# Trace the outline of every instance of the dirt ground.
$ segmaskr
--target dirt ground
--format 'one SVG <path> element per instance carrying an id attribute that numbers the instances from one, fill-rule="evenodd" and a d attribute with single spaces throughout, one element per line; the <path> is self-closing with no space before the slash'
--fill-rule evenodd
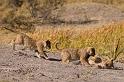
<path id="1" fill-rule="evenodd" d="M 26 51 L 27 55 L 25 54 L 20 54 L 16 52 L 16 55 L 9 46 L 0 46 L 0 82 L 124 82 L 124 70 L 120 70 L 104 69 L 97 69 L 93 67 L 85 67 L 81 65 L 75 65 L 71 63 L 67 65 L 64 65 L 60 63 L 62 62 L 55 60 L 51 60 L 39 59 L 35 57 L 34 57 L 32 52 Z M 59 55 L 57 55 L 49 54 L 49 58 L 54 59 L 60 59 Z M 117 63 L 116 61 L 115 65 L 124 68 L 124 64 L 122 63 Z"/>

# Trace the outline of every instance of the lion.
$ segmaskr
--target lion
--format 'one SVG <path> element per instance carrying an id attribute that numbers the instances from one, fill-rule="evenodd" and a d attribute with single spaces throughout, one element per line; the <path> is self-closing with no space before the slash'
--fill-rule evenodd
<path id="1" fill-rule="evenodd" d="M 36 53 L 37 57 L 39 58 L 43 57 L 42 58 L 48 59 L 48 55 L 47 57 L 46 52 L 44 49 L 46 48 L 47 49 L 51 49 L 51 42 L 48 40 L 44 41 L 37 41 L 36 44 L 37 48 Z M 38 54 L 39 54 L 39 55 L 38 56 Z"/>
<path id="2" fill-rule="evenodd" d="M 16 50 L 16 46 L 19 45 L 23 45 L 23 49 L 22 50 L 28 49 L 33 50 L 35 50 L 36 46 L 35 42 L 37 42 L 25 34 L 21 33 L 19 34 L 17 34 L 16 38 L 12 40 L 11 45 L 12 45 L 12 49 L 15 50 Z"/>
<path id="3" fill-rule="evenodd" d="M 97 66 L 97 68 L 102 69 L 114 69 L 115 67 L 114 66 L 113 59 L 109 60 L 103 61 L 95 66 Z"/>
<path id="4" fill-rule="evenodd" d="M 16 45 L 23 45 L 23 49 L 21 50 L 26 50 L 27 49 L 36 51 L 35 52 L 35 56 L 39 58 L 43 57 L 43 58 L 47 59 L 48 57 L 46 54 L 44 49 L 46 48 L 47 49 L 51 49 L 51 42 L 48 40 L 44 41 L 40 40 L 38 41 L 34 40 L 25 34 L 21 34 L 23 33 L 19 34 L 18 34 L 14 40 L 13 39 L 12 47 L 14 51 L 16 47 Z"/>
<path id="5" fill-rule="evenodd" d="M 47 48 L 45 49 L 51 49 L 51 42 L 49 40 L 43 41 L 41 40 L 37 41 L 25 34 L 26 33 L 21 33 L 11 29 L 4 27 L 3 28 L 17 34 L 16 38 L 11 41 L 12 49 L 15 50 L 16 50 L 16 45 L 22 45 L 23 47 L 22 51 L 23 50 L 26 50 L 27 49 L 35 51 L 35 56 L 39 58 L 44 57 L 44 58 L 48 58 L 47 54 L 46 56 L 46 51 L 43 49 Z"/>
<path id="6" fill-rule="evenodd" d="M 104 69 L 110 69 L 114 68 L 114 66 L 113 59 L 107 59 L 97 56 L 93 57 L 93 58 L 89 60 L 89 62 L 92 66 L 96 66 L 97 68 Z"/>
<path id="7" fill-rule="evenodd" d="M 94 59 L 89 61 L 91 62 L 90 63 L 93 67 L 93 64 L 96 68 L 101 69 L 110 69 L 119 70 L 123 70 L 123 68 L 119 67 L 115 67 L 114 64 L 114 60 L 116 60 L 112 58 L 110 59 L 105 59 L 98 57 L 94 57 Z"/>
<path id="8" fill-rule="evenodd" d="M 59 52 L 60 51 L 63 65 L 64 64 L 66 64 L 72 61 L 79 60 L 80 60 L 81 64 L 86 66 L 91 64 L 89 62 L 88 60 L 90 56 L 95 56 L 95 48 L 91 47 L 83 48 L 78 49 L 80 48 L 69 48 L 63 49 L 59 49 L 58 46 L 59 43 L 56 43 L 56 48 Z"/>

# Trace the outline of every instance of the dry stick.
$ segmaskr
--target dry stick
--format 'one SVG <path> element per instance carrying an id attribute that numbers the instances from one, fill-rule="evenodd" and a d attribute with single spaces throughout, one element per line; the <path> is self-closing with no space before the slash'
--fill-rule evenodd
<path id="1" fill-rule="evenodd" d="M 112 60 L 116 60 L 116 58 L 120 55 L 118 54 L 117 53 L 119 48 L 120 38 L 119 38 L 117 42 L 116 49 L 115 47 L 114 54 L 114 59 Z"/>
<path id="2" fill-rule="evenodd" d="M 4 29 L 8 30 L 12 32 L 15 32 L 13 30 L 5 27 L 2 28 L 6 28 Z"/>
<path id="3" fill-rule="evenodd" d="M 11 29 L 6 27 L 6 25 L 5 25 L 1 27 L 3 27 L 3 28 L 12 32 L 18 34 L 25 34 L 25 32 L 21 32 Z"/>

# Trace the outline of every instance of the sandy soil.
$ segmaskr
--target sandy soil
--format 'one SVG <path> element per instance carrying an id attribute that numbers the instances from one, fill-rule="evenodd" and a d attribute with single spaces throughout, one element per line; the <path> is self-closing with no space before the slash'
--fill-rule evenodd
<path id="1" fill-rule="evenodd" d="M 27 55 L 26 54 L 22 54 L 13 52 L 11 48 L 7 46 L 0 46 L 0 82 L 124 82 L 124 70 L 120 70 L 104 69 L 97 69 L 93 67 L 85 67 L 81 65 L 75 65 L 71 63 L 67 65 L 64 65 L 60 63 L 62 62 L 55 60 L 51 60 L 39 59 L 35 57 L 34 57 L 32 52 L 26 51 Z M 49 54 L 49 58 L 54 59 L 60 59 L 59 55 L 57 55 Z M 124 69 L 124 64 L 122 63 L 116 63 L 115 62 L 116 66 L 123 67 Z"/>

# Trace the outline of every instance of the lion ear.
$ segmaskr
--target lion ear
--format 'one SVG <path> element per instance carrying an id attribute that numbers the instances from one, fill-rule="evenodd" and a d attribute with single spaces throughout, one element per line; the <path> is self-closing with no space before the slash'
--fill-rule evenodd
<path id="1" fill-rule="evenodd" d="M 46 45 L 50 45 L 52 43 L 48 40 L 46 40 Z"/>

